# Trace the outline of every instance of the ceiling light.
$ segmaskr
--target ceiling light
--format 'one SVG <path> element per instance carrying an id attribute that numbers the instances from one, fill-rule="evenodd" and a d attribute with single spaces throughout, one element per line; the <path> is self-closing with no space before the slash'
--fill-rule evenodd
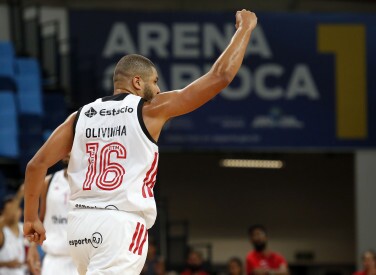
<path id="1" fill-rule="evenodd" d="M 281 169 L 284 165 L 284 163 L 280 160 L 265 160 L 245 159 L 224 159 L 220 161 L 220 166 L 230 168 L 253 168 L 272 169 Z"/>

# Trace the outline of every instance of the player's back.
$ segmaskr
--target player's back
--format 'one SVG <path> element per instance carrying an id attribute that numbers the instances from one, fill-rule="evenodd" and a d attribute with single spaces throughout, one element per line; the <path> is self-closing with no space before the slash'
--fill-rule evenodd
<path id="1" fill-rule="evenodd" d="M 138 213 L 144 217 L 148 228 L 154 223 L 156 216 L 156 209 L 153 192 L 156 177 L 158 160 L 158 147 L 146 129 L 142 116 L 142 108 L 144 101 L 141 97 L 130 94 L 124 93 L 102 98 L 82 107 L 77 114 L 74 128 L 75 133 L 68 170 L 69 180 L 71 191 L 71 207 L 78 209 L 86 208 L 113 209 Z"/>

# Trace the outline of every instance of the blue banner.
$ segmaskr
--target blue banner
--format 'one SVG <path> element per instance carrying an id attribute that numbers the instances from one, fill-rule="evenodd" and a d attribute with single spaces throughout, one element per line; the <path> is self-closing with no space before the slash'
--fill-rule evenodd
<path id="1" fill-rule="evenodd" d="M 330 14 L 277 14 L 263 13 L 257 14 L 259 23 L 252 35 L 243 64 L 236 78 L 230 86 L 209 103 L 190 114 L 173 119 L 167 123 L 159 141 L 162 149 L 296 149 L 300 148 L 347 149 L 376 147 L 376 77 L 376 16 L 370 15 Z M 72 42 L 73 66 L 72 84 L 75 89 L 77 104 L 82 105 L 95 99 L 112 93 L 112 73 L 117 62 L 124 54 L 137 53 L 147 56 L 158 66 L 161 91 L 182 88 L 205 73 L 228 44 L 235 30 L 235 13 L 141 13 L 98 11 L 72 11 L 70 13 L 70 34 Z"/>

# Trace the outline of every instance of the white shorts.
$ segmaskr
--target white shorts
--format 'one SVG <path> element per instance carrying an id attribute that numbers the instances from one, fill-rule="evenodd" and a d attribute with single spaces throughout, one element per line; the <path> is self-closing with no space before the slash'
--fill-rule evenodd
<path id="1" fill-rule="evenodd" d="M 144 219 L 135 214 L 122 211 L 112 210 L 86 209 L 76 209 L 68 213 L 68 241 L 71 255 L 79 273 L 90 275 L 99 274 L 103 275 L 108 274 L 115 275 L 120 274 L 135 275 L 139 275 L 144 265 L 146 259 L 148 244 L 148 233 L 146 228 Z"/>
<path id="2" fill-rule="evenodd" d="M 41 275 L 78 275 L 78 272 L 70 256 L 55 256 L 48 254 L 46 254 L 43 260 L 42 266 Z"/>

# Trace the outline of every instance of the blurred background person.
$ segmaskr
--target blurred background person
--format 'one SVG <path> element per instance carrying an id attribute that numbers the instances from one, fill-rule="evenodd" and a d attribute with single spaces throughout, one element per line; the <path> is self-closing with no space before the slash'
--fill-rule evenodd
<path id="1" fill-rule="evenodd" d="M 204 262 L 203 257 L 201 253 L 197 251 L 191 251 L 188 256 L 187 260 L 187 264 L 186 267 L 181 274 L 182 275 L 208 275 L 210 274 L 206 269 L 204 266 Z"/>
<path id="2" fill-rule="evenodd" d="M 25 251 L 23 231 L 23 225 L 20 221 L 22 214 L 22 210 L 20 206 L 24 193 L 24 187 L 22 184 L 15 195 L 6 197 L 3 202 L 0 220 L 0 275 L 26 275 L 25 255 Z"/>
<path id="3" fill-rule="evenodd" d="M 363 253 L 362 260 L 363 270 L 353 273 L 353 275 L 376 275 L 376 252 L 372 250 L 368 250 Z"/>
<path id="4" fill-rule="evenodd" d="M 267 248 L 267 240 L 268 242 L 267 232 L 266 228 L 262 225 L 254 225 L 249 228 L 248 232 L 251 244 L 253 245 L 254 249 L 253 251 L 249 252 L 246 258 L 246 269 L 247 275 L 287 275 L 289 274 L 287 262 L 283 256 Z"/>
<path id="5" fill-rule="evenodd" d="M 31 243 L 27 257 L 27 261 L 33 274 L 36 275 L 67 275 L 65 274 L 73 275 L 78 273 L 70 255 L 67 238 L 67 224 L 68 204 L 70 193 L 67 171 L 70 155 L 62 159 L 63 169 L 47 176 L 44 183 L 40 201 L 40 218 L 46 229 L 47 238 L 42 247 L 43 251 L 46 253 L 43 259 L 43 264 L 41 264 L 40 256 L 35 243 Z"/>
<path id="6" fill-rule="evenodd" d="M 165 263 L 163 258 L 158 255 L 156 242 L 152 239 L 149 239 L 148 249 L 146 261 L 143 269 L 141 273 L 143 275 L 164 275 L 165 273 Z"/>
<path id="7" fill-rule="evenodd" d="M 244 274 L 243 269 L 243 264 L 241 260 L 242 259 L 236 258 L 238 257 L 234 257 L 230 259 L 227 264 L 227 274 L 230 275 L 242 275 Z"/>

